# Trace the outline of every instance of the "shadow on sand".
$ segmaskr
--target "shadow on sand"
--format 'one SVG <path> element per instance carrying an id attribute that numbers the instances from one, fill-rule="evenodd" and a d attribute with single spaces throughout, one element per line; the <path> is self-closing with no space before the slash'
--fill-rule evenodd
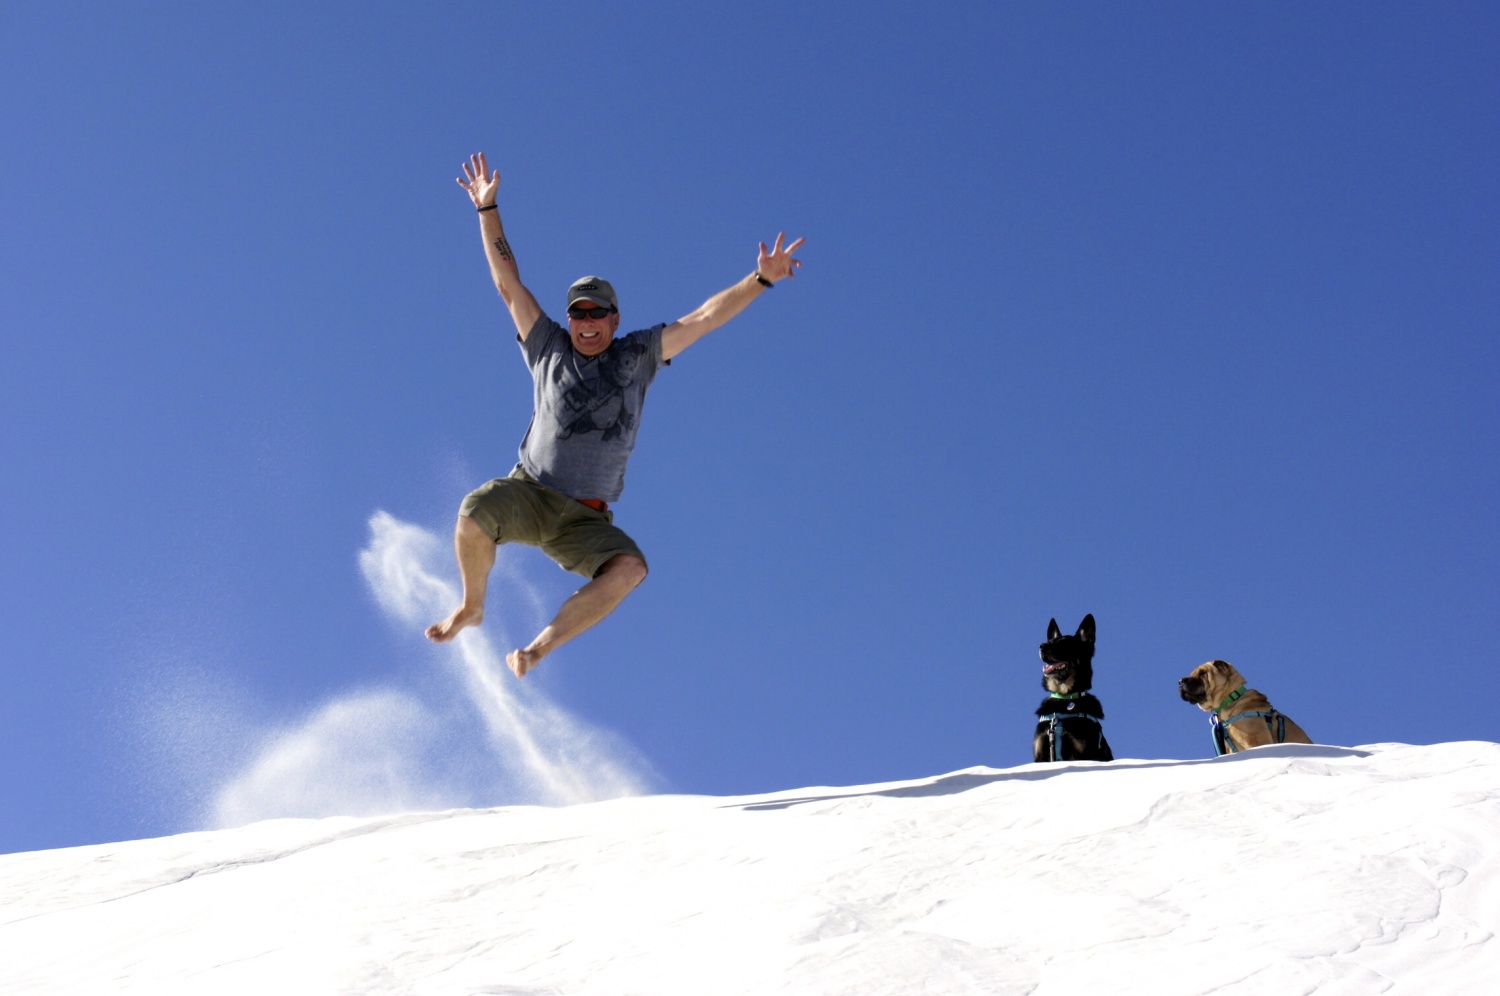
<path id="1" fill-rule="evenodd" d="M 1026 765 L 1018 768 L 983 772 L 965 771 L 938 777 L 926 782 L 873 790 L 775 799 L 759 802 L 735 804 L 719 808 L 753 811 L 782 810 L 798 805 L 866 797 L 915 798 L 955 794 L 1002 781 L 1037 781 L 1060 776 L 1125 768 L 1137 769 L 1235 763 L 1266 758 L 1319 758 L 1368 757 L 1373 752 L 1344 747 L 1296 744 L 1270 745 L 1219 757 L 1185 760 L 1118 760 L 1110 762 L 1069 762 Z"/>

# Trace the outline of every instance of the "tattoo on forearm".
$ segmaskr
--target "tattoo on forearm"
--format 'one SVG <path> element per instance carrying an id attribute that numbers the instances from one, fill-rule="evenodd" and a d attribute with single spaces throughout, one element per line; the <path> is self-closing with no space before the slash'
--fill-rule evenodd
<path id="1" fill-rule="evenodd" d="M 502 258 L 509 260 L 513 259 L 513 253 L 503 234 L 494 240 L 493 244 L 496 249 Z"/>

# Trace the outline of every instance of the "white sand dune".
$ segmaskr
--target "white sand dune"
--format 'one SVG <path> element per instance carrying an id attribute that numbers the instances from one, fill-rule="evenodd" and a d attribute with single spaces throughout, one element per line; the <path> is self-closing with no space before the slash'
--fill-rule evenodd
<path id="1" fill-rule="evenodd" d="M 1469 742 L 1427 746 L 1379 745 L 1355 749 L 1285 745 L 1221 759 L 977 768 L 919 781 L 740 797 L 642 796 L 556 808 L 514 807 L 355 819 L 275 820 L 230 830 L 0 857 L 0 992 L 645 994 L 1186 993 L 1473 993 L 1494 991 L 1500 972 L 1500 744 Z"/>

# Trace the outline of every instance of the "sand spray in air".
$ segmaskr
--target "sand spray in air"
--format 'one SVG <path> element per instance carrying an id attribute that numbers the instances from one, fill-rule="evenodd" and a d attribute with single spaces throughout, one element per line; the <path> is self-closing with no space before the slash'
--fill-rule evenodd
<path id="1" fill-rule="evenodd" d="M 503 555 L 490 579 L 488 615 L 483 628 L 469 628 L 435 654 L 450 680 L 435 682 L 441 700 L 392 687 L 355 690 L 335 697 L 290 726 L 259 733 L 250 749 L 251 760 L 218 787 L 207 819 L 214 826 L 235 826 L 273 817 L 361 816 L 395 812 L 515 804 L 565 805 L 647 793 L 655 780 L 649 764 L 618 736 L 587 723 L 550 702 L 535 685 L 514 679 L 491 637 L 510 647 L 502 619 L 543 619 L 546 615 L 535 587 Z M 359 556 L 360 568 L 380 607 L 413 634 L 413 647 L 433 656 L 419 632 L 458 605 L 459 590 L 439 572 L 454 573 L 451 548 L 434 533 L 379 511 L 370 518 L 371 539 Z M 464 734 L 476 718 L 483 738 Z"/>
<path id="2" fill-rule="evenodd" d="M 568 804 L 641 793 L 646 787 L 639 761 L 618 757 L 619 740 L 586 724 L 546 700 L 533 686 L 516 680 L 489 636 L 493 633 L 508 637 L 497 618 L 504 613 L 491 611 L 483 628 L 466 628 L 453 642 L 470 701 L 481 715 L 498 761 L 525 780 L 541 803 Z M 360 556 L 361 569 L 382 607 L 401 622 L 417 627 L 446 616 L 459 602 L 459 590 L 433 573 L 432 561 L 453 556 L 444 543 L 429 532 L 379 511 L 369 520 L 373 539 Z M 490 605 L 526 605 L 534 616 L 541 613 L 535 590 L 517 573 L 498 563 L 490 582 Z M 507 638 L 504 645 L 521 645 Z"/>

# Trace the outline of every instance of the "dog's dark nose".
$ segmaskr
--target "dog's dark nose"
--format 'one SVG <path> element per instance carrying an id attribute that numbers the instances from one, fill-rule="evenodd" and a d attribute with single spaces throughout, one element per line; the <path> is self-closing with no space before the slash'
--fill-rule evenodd
<path id="1" fill-rule="evenodd" d="M 1182 699 L 1187 702 L 1196 704 L 1203 697 L 1202 684 L 1198 679 L 1191 677 L 1186 677 L 1179 680 L 1179 692 Z"/>

